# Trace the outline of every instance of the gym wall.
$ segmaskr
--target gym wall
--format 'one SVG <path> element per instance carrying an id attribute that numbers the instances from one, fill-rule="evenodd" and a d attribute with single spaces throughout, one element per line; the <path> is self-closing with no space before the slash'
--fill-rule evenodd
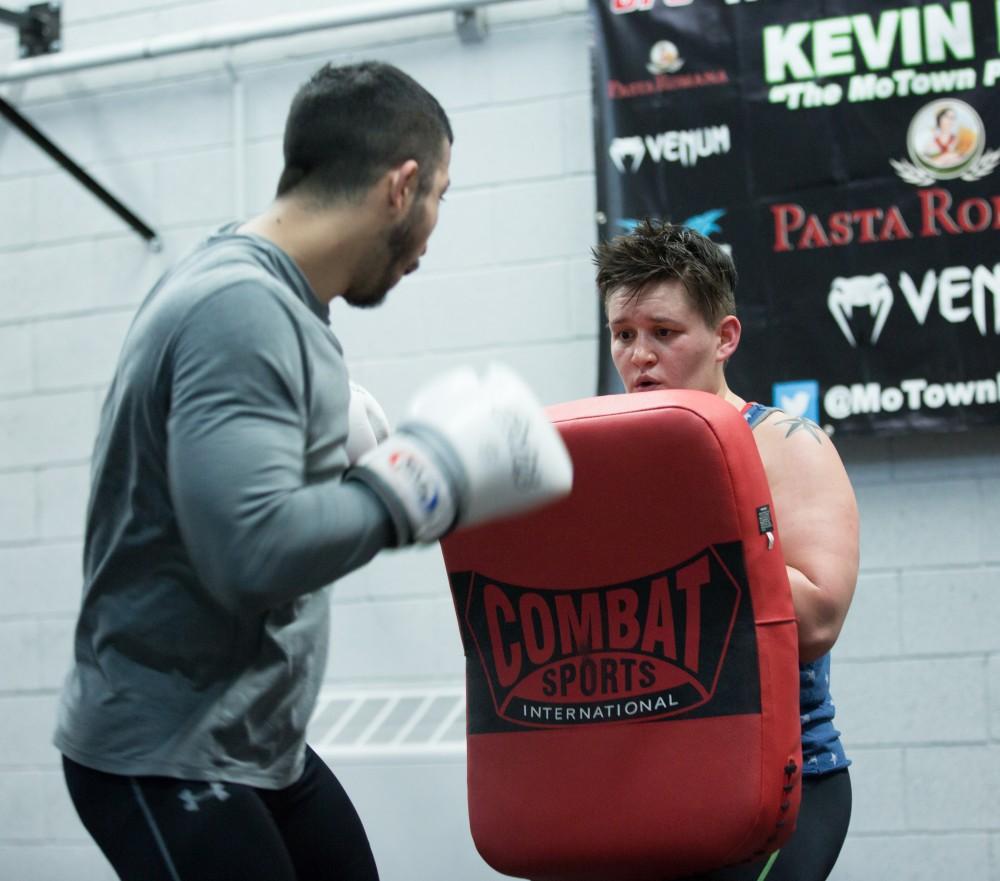
<path id="1" fill-rule="evenodd" d="M 417 385 L 442 368 L 500 358 L 522 372 L 546 404 L 587 396 L 596 389 L 598 312 L 588 251 L 596 240 L 588 18 L 585 0 L 524 0 L 488 8 L 489 32 L 481 43 L 460 41 L 451 12 L 391 21 L 0 85 L 1 94 L 159 233 L 164 248 L 158 253 L 18 132 L 0 122 L 0 877 L 6 881 L 110 881 L 114 875 L 82 829 L 66 796 L 51 738 L 59 689 L 69 660 L 80 585 L 80 556 L 89 459 L 101 403 L 123 335 L 142 296 L 162 271 L 216 225 L 266 206 L 281 168 L 281 128 L 293 92 L 321 63 L 376 58 L 402 66 L 439 97 L 455 125 L 452 184 L 421 270 L 401 283 L 377 311 L 333 307 L 333 323 L 355 375 L 396 419 Z M 862 517 L 862 574 L 853 608 L 835 652 L 832 685 L 846 748 L 854 763 L 855 818 L 834 881 L 952 877 L 968 881 L 1000 880 L 1000 430 L 967 433 L 837 441 L 858 494 Z M 446 701 L 461 691 L 464 663 L 440 554 L 436 548 L 388 553 L 336 586 L 325 707 L 313 730 L 360 809 L 386 881 L 432 878 L 456 881 L 500 878 L 478 858 L 468 832 L 460 722 L 403 750 L 380 746 L 373 725 L 353 725 L 368 741 L 352 749 L 332 710 L 356 697 L 377 723 L 379 695 Z M 158 36 L 365 2 L 361 0 L 65 0 L 62 52 L 80 52 Z M 0 72 L 17 60 L 16 33 L 0 29 Z"/>

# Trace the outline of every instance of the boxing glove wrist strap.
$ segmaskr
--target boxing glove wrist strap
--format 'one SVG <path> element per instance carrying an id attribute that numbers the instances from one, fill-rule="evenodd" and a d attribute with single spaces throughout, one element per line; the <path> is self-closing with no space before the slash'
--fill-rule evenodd
<path id="1" fill-rule="evenodd" d="M 449 454 L 434 442 L 432 433 L 407 428 L 391 435 L 382 443 L 361 457 L 357 465 L 346 472 L 345 477 L 362 481 L 377 494 L 386 506 L 395 528 L 398 546 L 419 542 L 435 542 L 454 525 L 457 515 L 455 485 L 456 477 L 445 464 Z"/>

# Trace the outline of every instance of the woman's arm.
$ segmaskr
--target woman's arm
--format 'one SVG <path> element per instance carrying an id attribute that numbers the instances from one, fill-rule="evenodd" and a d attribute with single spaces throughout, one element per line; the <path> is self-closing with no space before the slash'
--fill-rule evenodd
<path id="1" fill-rule="evenodd" d="M 776 411 L 756 427 L 754 434 L 766 471 L 774 503 L 775 519 L 792 590 L 792 596 L 799 624 L 799 647 L 801 660 L 808 663 L 830 651 L 838 637 L 854 593 L 859 565 L 859 517 L 854 493 L 841 460 L 831 441 L 820 428 L 808 420 Z"/>

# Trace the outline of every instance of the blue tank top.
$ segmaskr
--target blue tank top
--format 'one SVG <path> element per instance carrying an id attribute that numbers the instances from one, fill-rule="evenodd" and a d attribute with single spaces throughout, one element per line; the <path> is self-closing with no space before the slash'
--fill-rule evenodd
<path id="1" fill-rule="evenodd" d="M 802 733 L 803 771 L 804 776 L 816 776 L 833 772 L 847 767 L 852 763 L 846 756 L 840 740 L 840 733 L 834 726 L 835 707 L 830 696 L 830 657 L 829 653 L 814 661 L 799 665 L 800 681 L 800 717 Z M 777 408 L 767 407 L 758 403 L 749 403 L 741 412 L 752 429 Z"/>

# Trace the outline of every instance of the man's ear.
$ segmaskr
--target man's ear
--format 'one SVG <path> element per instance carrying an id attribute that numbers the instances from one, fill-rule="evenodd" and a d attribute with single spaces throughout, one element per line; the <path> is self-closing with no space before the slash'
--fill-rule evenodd
<path id="1" fill-rule="evenodd" d="M 738 347 L 741 336 L 741 325 L 737 317 L 733 315 L 728 315 L 723 318 L 718 327 L 717 334 L 719 341 L 719 345 L 717 350 L 718 360 L 723 362 L 728 361 Z"/>
<path id="2" fill-rule="evenodd" d="M 409 159 L 387 172 L 388 187 L 387 192 L 389 204 L 394 213 L 405 214 L 409 209 L 417 191 L 419 168 L 417 161 L 413 159 Z"/>

